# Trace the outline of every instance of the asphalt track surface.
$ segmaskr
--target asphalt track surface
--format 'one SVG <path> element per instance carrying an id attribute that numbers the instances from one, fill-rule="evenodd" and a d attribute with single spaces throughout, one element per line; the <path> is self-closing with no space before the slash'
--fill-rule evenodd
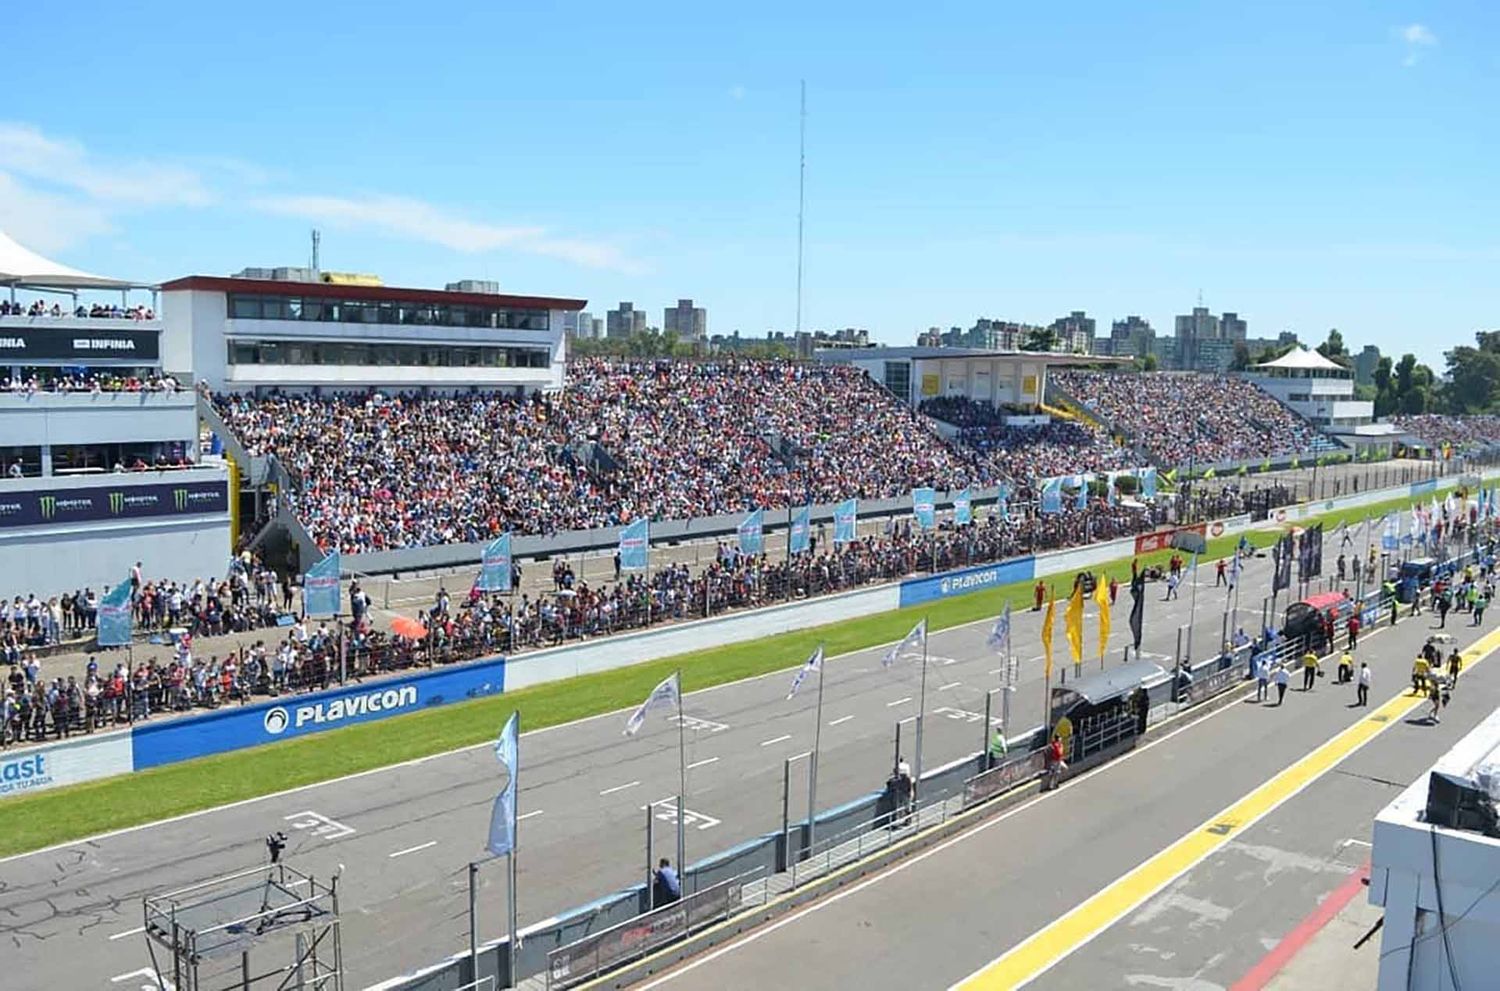
<path id="1" fill-rule="evenodd" d="M 0 861 L 0 938 L 7 942 L 5 988 L 150 988 L 141 972 L 149 963 L 141 927 L 141 897 L 264 862 L 266 833 L 286 830 L 289 862 L 321 877 L 342 864 L 343 947 L 349 987 L 360 987 L 436 962 L 467 946 L 466 864 L 481 858 L 490 808 L 502 778 L 490 747 L 481 746 Z M 522 927 L 644 879 L 644 806 L 677 793 L 677 729 L 666 716 L 657 713 L 637 738 L 623 737 L 623 712 L 525 734 L 521 746 L 519 888 Z M 789 670 L 692 694 L 687 698 L 688 862 L 780 827 L 783 760 L 811 748 L 817 694 L 812 682 L 788 702 Z M 818 804 L 825 809 L 879 788 L 891 766 L 895 725 L 906 719 L 902 748 L 911 759 L 921 664 L 882 667 L 880 647 L 832 659 L 827 665 Z M 989 621 L 934 633 L 929 639 L 925 767 L 932 768 L 980 749 L 985 693 L 1000 685 L 1000 658 L 986 646 Z M 1039 723 L 1043 696 L 1039 613 L 1017 613 L 1013 640 L 1022 673 L 1011 716 L 1017 731 Z M 1168 664 L 1193 596 L 1185 582 L 1179 600 L 1162 602 L 1163 586 L 1148 586 L 1145 653 Z M 1201 569 L 1194 655 L 1211 654 L 1220 632 L 1226 597 L 1207 564 Z M 505 878 L 498 863 L 481 871 L 480 940 L 503 933 Z M 1246 565 L 1241 592 L 1243 625 L 1254 630 L 1271 573 L 1268 557 Z M 1128 635 L 1129 595 L 1121 591 L 1107 657 L 1117 664 Z M 1107 863 L 1158 834 L 1122 828 L 1119 817 L 1105 816 L 1123 845 Z M 1097 626 L 1091 604 L 1086 621 L 1084 670 L 1097 669 Z M 794 770 L 792 819 L 805 814 L 805 763 Z M 673 856 L 673 820 L 656 826 L 657 855 Z M 1059 669 L 1067 658 L 1060 604 L 1055 638 Z M 1027 910 L 1034 921 L 1065 905 Z"/>
<path id="2" fill-rule="evenodd" d="M 890 988 L 1174 989 L 1178 991 L 1259 988 L 1243 981 L 1277 945 L 1367 861 L 1374 814 L 1492 710 L 1500 683 L 1500 659 L 1469 667 L 1440 725 L 1427 722 L 1428 705 L 1381 707 L 1393 696 L 1409 700 L 1409 660 L 1432 630 L 1433 617 L 1426 614 L 1362 640 L 1360 652 L 1375 672 L 1370 708 L 1354 708 L 1354 687 L 1319 680 L 1311 693 L 1300 692 L 1299 678 L 1280 707 L 1245 698 L 1146 746 L 869 879 L 640 985 L 673 991 L 768 986 L 791 979 L 799 989 Z M 1477 641 L 1480 629 L 1449 623 L 1463 647 Z M 1358 952 L 1379 953 L 1377 939 Z"/>

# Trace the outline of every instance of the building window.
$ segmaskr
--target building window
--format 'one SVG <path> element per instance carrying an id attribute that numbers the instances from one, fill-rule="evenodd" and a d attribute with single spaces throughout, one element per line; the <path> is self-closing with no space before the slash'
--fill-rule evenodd
<path id="1" fill-rule="evenodd" d="M 911 367 L 910 362 L 900 361 L 886 361 L 884 365 L 884 385 L 889 391 L 903 402 L 910 403 L 911 399 L 910 387 Z"/>
<path id="2" fill-rule="evenodd" d="M 260 341 L 234 339 L 227 343 L 227 356 L 229 365 L 315 365 L 330 366 L 425 367 L 548 368 L 552 360 L 549 349 L 519 347 L 343 342 L 300 342 Z"/>
<path id="3" fill-rule="evenodd" d="M 300 321 L 316 321 L 388 325 L 441 326 L 522 330 L 546 332 L 551 324 L 548 310 L 419 302 L 346 300 L 290 295 L 250 293 L 233 293 L 228 295 L 228 313 L 231 318 Z"/>

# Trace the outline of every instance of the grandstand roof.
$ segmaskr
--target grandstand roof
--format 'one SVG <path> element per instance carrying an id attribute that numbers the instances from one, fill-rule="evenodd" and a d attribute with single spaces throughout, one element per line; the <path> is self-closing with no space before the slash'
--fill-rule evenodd
<path id="1" fill-rule="evenodd" d="M 141 283 L 94 275 L 50 260 L 24 247 L 0 230 L 0 284 L 42 288 L 123 289 L 142 287 Z"/>
<path id="2" fill-rule="evenodd" d="M 952 347 L 912 346 L 908 347 L 826 348 L 816 349 L 815 353 L 820 360 L 835 362 L 878 359 L 901 360 L 920 360 L 990 358 L 1022 358 L 1031 361 L 1054 365 L 1083 365 L 1105 363 L 1117 363 L 1130 360 L 1104 356 L 1068 354 L 1063 353 Z"/>
<path id="3" fill-rule="evenodd" d="M 376 286 L 193 275 L 172 280 L 161 285 L 163 291 L 195 290 L 234 293 L 325 298 L 344 300 L 458 304 L 479 306 L 581 311 L 588 301 L 582 299 L 450 291 L 446 290 Z"/>
<path id="4" fill-rule="evenodd" d="M 1330 371 L 1347 372 L 1347 369 L 1325 357 L 1319 352 L 1303 347 L 1298 347 L 1271 361 L 1256 364 L 1255 368 L 1314 371 Z"/>

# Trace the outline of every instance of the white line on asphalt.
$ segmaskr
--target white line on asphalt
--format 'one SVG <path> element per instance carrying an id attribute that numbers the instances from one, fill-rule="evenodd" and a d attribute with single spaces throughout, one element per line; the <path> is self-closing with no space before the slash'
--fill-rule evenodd
<path id="1" fill-rule="evenodd" d="M 543 814 L 545 810 L 538 809 L 518 816 L 516 821 L 519 821 Z"/>
<path id="2" fill-rule="evenodd" d="M 694 762 L 687 765 L 688 770 L 696 768 L 717 762 L 720 758 L 716 756 Z"/>
<path id="3" fill-rule="evenodd" d="M 394 858 L 421 851 L 437 845 L 437 841 L 433 840 L 416 846 L 393 852 L 388 854 L 388 858 Z"/>
<path id="4" fill-rule="evenodd" d="M 640 780 L 636 780 L 623 785 L 612 787 L 598 793 L 601 797 L 637 786 L 641 784 Z"/>
<path id="5" fill-rule="evenodd" d="M 1002 674 L 1004 670 L 1003 668 L 999 669 L 993 669 L 988 671 L 987 674 L 993 675 Z"/>
<path id="6" fill-rule="evenodd" d="M 903 698 L 890 702 L 886 703 L 886 707 L 893 707 L 907 703 L 913 700 L 911 697 L 903 697 Z"/>
<path id="7" fill-rule="evenodd" d="M 1372 847 L 1371 842 L 1353 838 L 1348 838 L 1340 846 L 1340 850 L 1350 845 L 1357 845 L 1367 847 Z"/>
<path id="8" fill-rule="evenodd" d="M 848 716 L 841 717 L 832 721 L 828 724 L 830 727 L 839 725 L 853 719 L 854 715 L 846 715 Z"/>
<path id="9" fill-rule="evenodd" d="M 762 742 L 760 746 L 764 747 L 788 740 L 792 738 L 790 734 L 786 734 L 773 739 Z"/>
<path id="10" fill-rule="evenodd" d="M 144 931 L 144 926 L 111 935 L 107 938 L 112 941 L 140 933 Z"/>
<path id="11" fill-rule="evenodd" d="M 937 689 L 940 691 L 944 691 L 961 686 L 962 682 L 955 681 L 941 686 Z"/>

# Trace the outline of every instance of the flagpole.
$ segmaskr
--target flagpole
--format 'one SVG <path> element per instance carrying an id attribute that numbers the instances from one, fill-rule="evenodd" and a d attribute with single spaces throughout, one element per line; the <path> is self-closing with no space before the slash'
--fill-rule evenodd
<path id="1" fill-rule="evenodd" d="M 509 986 L 514 988 L 517 984 L 515 975 L 518 932 L 517 885 L 517 870 L 515 858 L 515 850 L 518 842 L 519 768 L 520 714 L 516 711 L 516 754 L 513 762 L 515 766 L 509 769 L 512 780 L 511 788 L 515 794 L 515 800 L 511 804 L 511 847 L 507 854 L 507 873 L 508 933 L 507 953 Z"/>
<path id="2" fill-rule="evenodd" d="M 925 615 L 922 624 L 922 641 L 923 651 L 919 695 L 919 707 L 916 724 L 916 743 L 914 787 L 920 784 L 923 766 L 923 749 L 925 714 L 925 689 L 927 677 L 928 654 L 927 643 L 928 639 L 927 618 Z"/>
<path id="3" fill-rule="evenodd" d="M 809 770 L 808 825 L 808 850 L 813 850 L 815 839 L 816 799 L 818 763 L 820 752 L 820 742 L 824 693 L 824 668 L 826 664 L 826 656 L 819 661 L 819 682 L 814 740 L 814 745 Z M 823 650 L 821 644 L 818 650 Z"/>
<path id="4" fill-rule="evenodd" d="M 685 735 L 683 707 L 683 697 L 681 673 L 680 667 L 677 672 L 677 699 L 679 735 L 679 792 L 677 814 L 677 867 L 682 889 L 686 886 L 685 842 L 686 788 Z"/>
<path id="5" fill-rule="evenodd" d="M 1004 683 L 1002 694 L 1001 725 L 1002 736 L 1006 739 L 1008 748 L 1009 742 L 1008 736 L 1010 721 L 1010 697 L 1014 690 L 1013 656 L 1011 638 L 1011 624 L 1007 621 L 1006 634 Z"/>
<path id="6" fill-rule="evenodd" d="M 1197 576 L 1199 555 L 1195 553 L 1193 561 L 1192 576 L 1192 592 L 1190 598 L 1190 618 L 1187 637 L 1187 663 L 1190 667 L 1193 662 L 1192 645 L 1196 611 L 1196 600 L 1198 583 Z"/>

